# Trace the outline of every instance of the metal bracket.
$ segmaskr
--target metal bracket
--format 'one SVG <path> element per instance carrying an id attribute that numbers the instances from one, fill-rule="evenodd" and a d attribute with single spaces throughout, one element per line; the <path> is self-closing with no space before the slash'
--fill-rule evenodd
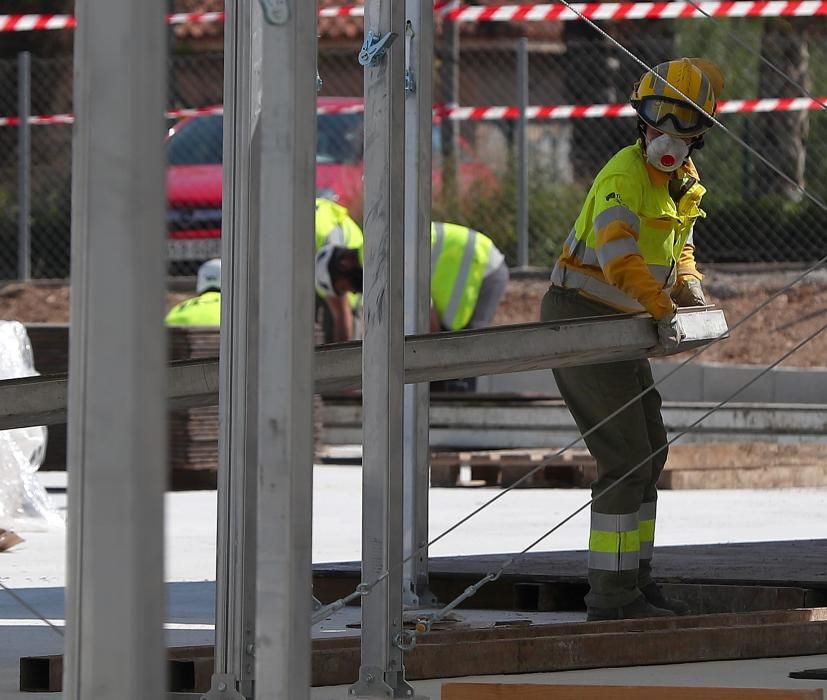
<path id="1" fill-rule="evenodd" d="M 261 5 L 265 20 L 271 25 L 282 26 L 288 21 L 290 15 L 288 3 L 288 0 L 260 0 Z"/>
<path id="2" fill-rule="evenodd" d="M 354 699 L 365 698 L 377 698 L 419 700 L 428 700 L 422 696 L 416 696 L 412 687 L 405 681 L 404 672 L 392 672 L 384 673 L 381 668 L 363 666 L 360 670 L 359 680 L 348 690 L 349 697 Z"/>
<path id="3" fill-rule="evenodd" d="M 211 681 L 211 687 L 209 691 L 201 697 L 201 700 L 249 700 L 236 690 L 237 684 L 237 680 L 232 674 L 213 674 Z"/>
<path id="4" fill-rule="evenodd" d="M 367 67 L 376 67 L 384 55 L 387 49 L 393 42 L 397 38 L 397 34 L 393 32 L 381 36 L 370 30 L 367 33 L 363 46 L 359 53 L 358 60 L 361 65 Z"/>

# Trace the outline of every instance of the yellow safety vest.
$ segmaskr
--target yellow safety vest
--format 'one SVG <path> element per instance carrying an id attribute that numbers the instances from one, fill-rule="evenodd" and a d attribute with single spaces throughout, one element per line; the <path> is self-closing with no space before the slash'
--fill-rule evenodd
<path id="1" fill-rule="evenodd" d="M 350 217 L 346 208 L 327 199 L 317 198 L 315 202 L 315 248 L 317 252 L 323 246 L 329 244 L 341 246 L 360 251 L 360 261 L 364 253 L 364 239 L 362 230 L 354 220 Z"/>
<path id="2" fill-rule="evenodd" d="M 207 291 L 198 296 L 179 303 L 170 310 L 165 319 L 166 325 L 195 326 L 220 326 L 220 304 L 221 296 L 219 291 Z"/>
<path id="3" fill-rule="evenodd" d="M 552 273 L 551 284 L 578 290 L 582 294 L 626 312 L 648 311 L 659 318 L 672 308 L 667 294 L 678 278 L 702 277 L 695 267 L 692 236 L 695 220 L 705 215 L 698 205 L 705 191 L 691 162 L 678 171 L 676 185 L 686 190 L 676 203 L 670 193 L 670 176 L 648 166 L 639 142 L 619 151 L 597 175 L 575 224 L 564 245 L 562 253 Z"/>
<path id="4" fill-rule="evenodd" d="M 364 238 L 362 230 L 350 216 L 346 208 L 330 200 L 322 198 L 315 198 L 315 250 L 317 251 L 324 245 L 331 244 L 357 250 L 360 263 L 364 265 Z M 348 301 L 352 309 L 356 309 L 361 302 L 361 295 L 353 292 L 347 294 Z"/>
<path id="5" fill-rule="evenodd" d="M 443 327 L 449 330 L 457 330 L 466 327 L 474 313 L 483 279 L 488 270 L 490 257 L 495 248 L 490 238 L 465 226 L 447 223 L 433 223 L 431 227 L 431 296 Z"/>

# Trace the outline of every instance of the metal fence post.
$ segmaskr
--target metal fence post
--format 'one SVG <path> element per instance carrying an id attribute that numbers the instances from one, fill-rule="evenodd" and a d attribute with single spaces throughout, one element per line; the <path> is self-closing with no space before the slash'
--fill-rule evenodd
<path id="1" fill-rule="evenodd" d="M 406 30 L 405 172 L 405 241 L 404 302 L 406 335 L 428 333 L 430 324 L 430 261 L 432 136 L 433 122 L 432 116 L 433 10 L 431 0 L 406 0 L 407 19 Z M 403 602 L 410 606 L 432 606 L 436 601 L 428 586 L 428 523 L 429 473 L 429 383 L 405 385 L 404 393 L 404 557 L 419 552 L 405 564 L 403 571 Z"/>
<path id="2" fill-rule="evenodd" d="M 258 4 L 242 0 L 227 0 L 225 12 L 224 140 L 222 214 L 222 295 L 219 376 L 219 441 L 215 661 L 212 697 L 223 697 L 218 689 L 222 684 L 245 697 L 252 697 L 255 672 L 256 532 L 256 493 L 258 378 L 257 345 L 259 258 L 256 226 L 258 185 L 252 171 L 252 158 L 258 147 L 256 139 L 261 83 L 261 11 Z"/>
<path id="3" fill-rule="evenodd" d="M 315 169 L 316 135 L 315 120 L 316 0 L 298 0 L 280 10 L 263 2 L 264 20 L 262 24 L 260 146 L 254 161 L 259 187 L 257 216 L 259 265 L 258 370 L 258 496 L 255 697 L 259 700 L 301 700 L 310 698 L 311 673 L 312 506 L 313 460 L 313 357 Z"/>
<path id="4" fill-rule="evenodd" d="M 460 100 L 459 87 L 460 53 L 459 22 L 444 18 L 442 30 L 441 63 L 440 79 L 441 85 L 441 101 L 446 109 L 450 109 L 458 106 Z M 452 208 L 458 203 L 459 191 L 458 174 L 460 152 L 459 123 L 444 115 L 441 121 L 442 190 L 441 195 L 443 203 L 449 203 Z M 460 7 L 462 0 L 457 0 L 450 7 Z"/>
<path id="5" fill-rule="evenodd" d="M 518 181 L 517 225 L 518 243 L 518 267 L 525 268 L 529 265 L 528 210 L 529 205 L 528 196 L 528 150 L 527 127 L 527 113 L 529 98 L 528 61 L 528 39 L 524 37 L 517 41 L 518 91 L 519 119 L 518 124 L 518 169 L 517 173 Z"/>
<path id="6" fill-rule="evenodd" d="M 164 494 L 166 482 L 167 354 L 163 321 L 165 287 L 164 154 L 166 56 L 163 0 L 77 2 L 78 29 L 75 38 L 75 122 L 73 136 L 72 288 L 69 390 L 69 501 L 66 598 L 67 620 L 64 697 L 73 700 L 143 700 L 163 697 L 166 691 L 165 601 L 163 575 Z"/>
<path id="7" fill-rule="evenodd" d="M 18 132 L 19 136 L 18 189 L 18 278 L 24 282 L 31 279 L 31 232 L 30 228 L 31 210 L 31 126 L 30 122 L 31 110 L 31 54 L 27 51 L 18 53 L 18 111 L 19 121 Z"/>
<path id="8" fill-rule="evenodd" d="M 363 391 L 362 581 L 375 585 L 362 600 L 361 663 L 358 682 L 349 690 L 354 697 L 410 697 L 414 694 L 405 681 L 403 658 L 399 635 L 403 633 L 402 616 L 403 494 L 403 458 L 404 310 L 403 306 L 404 206 L 404 64 L 405 4 L 397 0 L 366 0 L 364 22 L 365 42 L 358 60 L 364 65 L 365 111 L 364 225 L 365 229 Z"/>

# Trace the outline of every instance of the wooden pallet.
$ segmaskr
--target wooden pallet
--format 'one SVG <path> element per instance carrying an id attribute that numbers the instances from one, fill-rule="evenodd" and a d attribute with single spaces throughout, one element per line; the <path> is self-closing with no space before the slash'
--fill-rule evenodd
<path id="1" fill-rule="evenodd" d="M 595 461 L 587 450 L 569 449 L 558 455 L 556 450 L 500 450 L 465 452 L 434 452 L 431 456 L 431 487 L 484 486 L 510 487 L 527 476 L 517 487 L 522 488 L 578 488 L 587 486 L 594 478 L 596 471 Z M 462 467 L 470 468 L 468 479 Z"/>

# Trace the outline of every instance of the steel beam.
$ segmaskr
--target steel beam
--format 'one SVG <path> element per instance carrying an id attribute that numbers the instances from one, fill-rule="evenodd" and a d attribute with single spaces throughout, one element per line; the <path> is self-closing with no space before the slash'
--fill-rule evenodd
<path id="1" fill-rule="evenodd" d="M 161 0 L 109 0 L 102 2 L 80 1 L 75 8 L 79 23 L 75 39 L 75 54 L 72 237 L 72 323 L 70 337 L 69 496 L 66 609 L 67 615 L 64 697 L 74 700 L 139 700 L 162 697 L 166 689 L 163 567 L 164 493 L 166 482 L 166 345 L 163 324 L 165 278 L 164 155 L 166 76 L 165 3 Z"/>
<path id="2" fill-rule="evenodd" d="M 316 140 L 315 116 L 316 0 L 298 0 L 279 9 L 279 4 L 263 3 L 260 144 L 255 164 L 260 184 L 257 210 L 259 271 L 258 360 L 258 495 L 255 700 L 301 700 L 310 698 L 311 675 L 311 627 L 307 620 L 311 609 L 312 569 L 313 379 L 314 239 Z"/>
<path id="3" fill-rule="evenodd" d="M 561 400 L 528 401 L 495 401 L 470 397 L 437 403 L 430 408 L 430 440 L 433 447 L 473 450 L 498 449 L 546 448 L 565 445 L 579 438 L 580 434 L 568 410 Z M 751 442 L 763 441 L 781 444 L 827 443 L 827 405 L 804 405 L 729 403 L 704 418 L 717 404 L 708 402 L 677 403 L 665 402 L 662 409 L 664 420 L 670 439 L 685 431 L 690 431 L 676 443 Z M 324 442 L 329 445 L 358 444 L 361 436 L 362 407 L 357 404 L 339 405 L 332 401 L 324 406 Z M 703 419 L 697 426 L 689 427 Z"/>
<path id="4" fill-rule="evenodd" d="M 365 43 L 358 59 L 364 65 L 365 119 L 364 228 L 365 232 L 363 392 L 364 412 L 362 512 L 362 581 L 375 585 L 361 600 L 361 663 L 358 682 L 349 690 L 351 697 L 412 697 L 412 690 L 405 681 L 402 651 L 396 637 L 403 631 L 400 563 L 403 555 L 402 520 L 403 505 L 402 442 L 402 413 L 404 374 L 403 243 L 404 211 L 403 165 L 404 159 L 404 45 L 405 26 L 404 3 L 397 0 L 365 0 Z"/>
<path id="5" fill-rule="evenodd" d="M 410 335 L 427 334 L 430 329 L 430 256 L 432 152 L 432 79 L 434 14 L 432 0 L 406 0 L 405 153 L 405 334 Z M 404 386 L 404 434 L 403 457 L 404 481 L 403 550 L 405 559 L 413 552 L 418 553 L 403 565 L 403 603 L 407 606 L 435 605 L 436 599 L 428 588 L 428 524 L 429 448 L 428 435 L 429 385 L 425 382 Z"/>
<path id="6" fill-rule="evenodd" d="M 657 334 L 651 318 L 642 315 L 507 326 L 405 338 L 405 383 L 413 383 L 433 380 L 507 373 L 630 359 L 668 356 L 657 344 Z M 66 374 L 0 381 L 0 429 L 61 423 L 66 421 Z M 173 363 L 168 370 L 168 409 L 216 405 L 218 397 L 219 369 L 217 360 L 207 359 Z M 361 386 L 362 368 L 361 343 L 355 342 L 318 347 L 315 352 L 315 391 L 320 393 L 356 389 Z M 680 311 L 677 318 L 686 336 L 680 347 L 681 352 L 707 345 L 728 331 L 722 310 Z"/>
<path id="7" fill-rule="evenodd" d="M 256 479 L 258 376 L 258 238 L 257 219 L 258 181 L 253 162 L 259 147 L 258 122 L 260 115 L 261 67 L 261 11 L 257 3 L 229 0 L 225 8 L 225 65 L 222 256 L 222 311 L 219 365 L 212 365 L 207 384 L 220 388 L 219 406 L 220 424 L 219 444 L 215 670 L 212 698 L 222 698 L 220 687 L 252 698 L 255 670 L 255 613 Z M 199 395 L 198 377 L 195 365 L 186 364 L 178 376 Z"/>

